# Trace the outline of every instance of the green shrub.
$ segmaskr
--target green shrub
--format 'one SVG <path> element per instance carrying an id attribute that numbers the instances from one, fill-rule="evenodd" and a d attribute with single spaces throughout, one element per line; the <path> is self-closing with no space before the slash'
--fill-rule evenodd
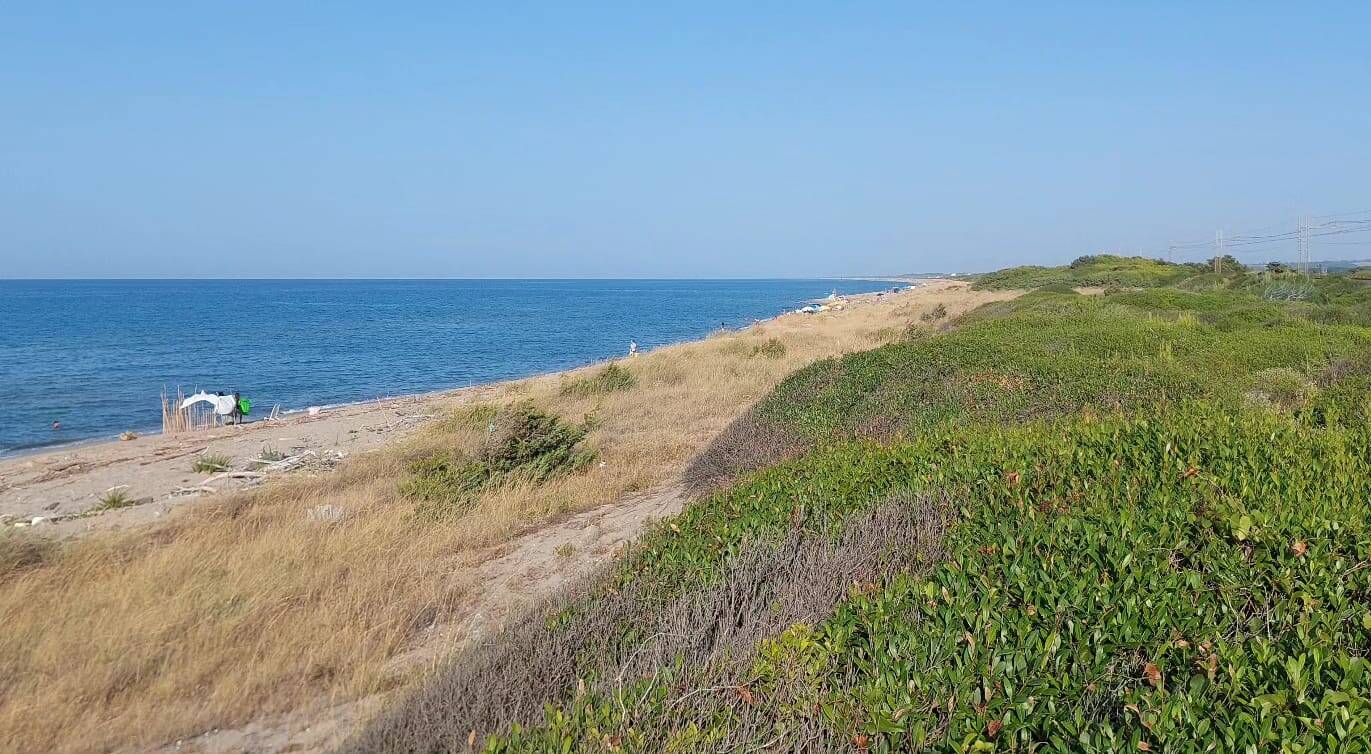
<path id="1" fill-rule="evenodd" d="M 583 441 L 590 427 L 589 421 L 581 426 L 570 425 L 558 417 L 525 404 L 511 408 L 493 417 L 490 422 L 491 432 L 477 453 L 467 456 L 455 451 L 446 451 L 428 455 L 411 463 L 409 478 L 402 483 L 402 493 L 423 503 L 421 510 L 427 513 L 463 513 L 482 490 L 512 481 L 542 483 L 551 478 L 580 470 L 597 458 L 596 452 L 584 447 Z"/>
<path id="2" fill-rule="evenodd" d="M 612 362 L 593 374 L 583 378 L 565 380 L 561 387 L 561 394 L 569 396 L 584 397 L 602 395 L 618 391 L 630 390 L 636 383 L 636 379 L 630 371 L 614 362 Z"/>

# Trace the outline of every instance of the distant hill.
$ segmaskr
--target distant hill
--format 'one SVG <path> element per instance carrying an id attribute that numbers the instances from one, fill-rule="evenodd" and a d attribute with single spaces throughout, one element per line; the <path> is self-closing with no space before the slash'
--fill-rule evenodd
<path id="1" fill-rule="evenodd" d="M 1207 270 L 1209 265 L 1179 264 L 1141 257 L 1125 257 L 1113 255 L 1089 255 L 1080 257 L 1066 266 L 1048 267 L 1033 265 L 1013 267 L 978 276 L 976 286 L 983 289 L 1024 289 L 1055 285 L 1063 285 L 1075 287 L 1090 286 L 1149 287 L 1170 285 Z M 1236 270 L 1241 268 L 1234 259 L 1227 266 Z"/>

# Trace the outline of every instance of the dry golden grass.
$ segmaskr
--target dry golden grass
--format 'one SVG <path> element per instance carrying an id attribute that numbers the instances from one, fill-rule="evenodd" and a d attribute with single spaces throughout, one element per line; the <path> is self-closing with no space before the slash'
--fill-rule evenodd
<path id="1" fill-rule="evenodd" d="M 161 398 L 162 430 L 164 434 L 173 434 L 211 429 L 215 425 L 213 410 L 206 410 L 204 405 L 183 409 L 179 407 L 186 397 L 179 386 L 173 399 L 164 387 Z"/>
<path id="2" fill-rule="evenodd" d="M 354 459 L 328 475 L 288 479 L 218 502 L 204 504 L 156 528 L 97 535 L 68 544 L 39 564 L 0 576 L 0 750 L 47 751 L 153 747 L 215 727 L 233 726 L 262 715 L 364 696 L 398 682 L 386 669 L 387 661 L 414 646 L 422 628 L 458 616 L 467 579 L 483 548 L 558 514 L 588 508 L 674 480 L 688 459 L 729 422 L 788 373 L 816 359 L 868 348 L 892 338 L 939 300 L 953 316 L 1005 292 L 972 292 L 960 288 L 917 292 L 811 317 L 790 316 L 741 332 L 675 346 L 621 361 L 636 380 L 632 388 L 597 396 L 564 395 L 560 375 L 536 378 L 506 385 L 491 402 L 530 400 L 573 421 L 594 413 L 599 423 L 587 440 L 602 453 L 603 465 L 538 486 L 513 486 L 489 492 L 464 517 L 443 521 L 414 515 L 414 504 L 397 494 L 410 460 L 437 447 L 475 447 L 481 434 L 456 422 L 437 422 L 410 441 Z M 342 509 L 340 521 L 317 520 L 321 504 Z M 782 356 L 773 345 L 757 350 L 773 338 L 785 344 Z"/>

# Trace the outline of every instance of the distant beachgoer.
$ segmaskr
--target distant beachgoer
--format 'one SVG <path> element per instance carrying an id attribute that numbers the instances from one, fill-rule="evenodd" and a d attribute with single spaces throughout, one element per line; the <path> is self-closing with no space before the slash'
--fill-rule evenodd
<path id="1" fill-rule="evenodd" d="M 631 340 L 628 351 L 629 356 L 634 356 L 638 355 L 639 347 L 636 341 Z"/>
<path id="2" fill-rule="evenodd" d="M 51 426 L 52 430 L 56 431 L 61 429 L 61 425 L 60 421 L 53 421 Z"/>

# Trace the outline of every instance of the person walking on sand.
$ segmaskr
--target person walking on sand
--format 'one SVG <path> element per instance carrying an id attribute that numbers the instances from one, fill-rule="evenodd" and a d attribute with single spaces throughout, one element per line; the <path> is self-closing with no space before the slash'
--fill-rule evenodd
<path id="1" fill-rule="evenodd" d="M 628 351 L 629 356 L 632 357 L 638 355 L 639 347 L 635 340 L 631 340 Z"/>

